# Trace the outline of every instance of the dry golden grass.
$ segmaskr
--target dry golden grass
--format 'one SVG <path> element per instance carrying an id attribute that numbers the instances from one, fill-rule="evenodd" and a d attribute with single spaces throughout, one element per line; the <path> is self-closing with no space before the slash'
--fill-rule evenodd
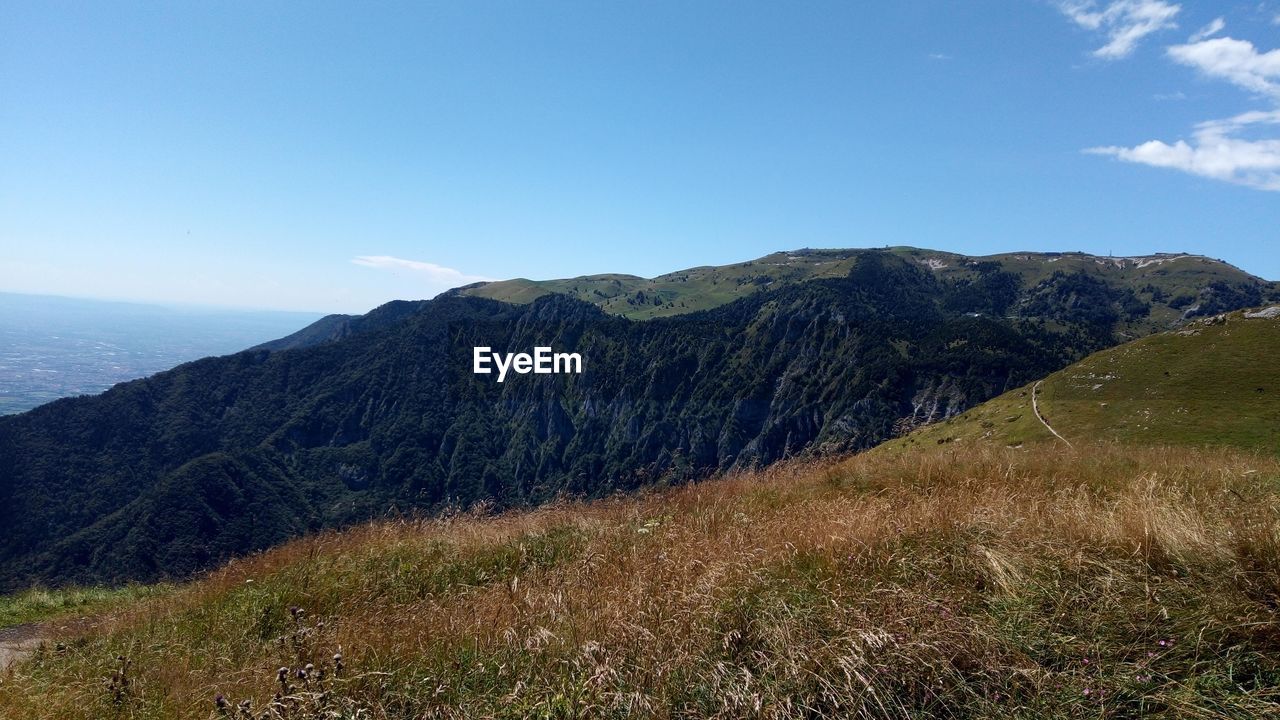
<path id="1" fill-rule="evenodd" d="M 163 597 L 143 601 L 103 618 L 94 634 L 45 649 L 0 680 L 0 718 L 850 717 L 989 717 L 1096 716 L 1253 717 L 1276 712 L 1280 690 L 1280 460 L 1246 453 L 1102 445 L 1077 449 L 934 449 L 900 455 L 873 453 L 838 462 L 789 464 L 757 473 L 629 497 L 487 517 L 475 513 L 418 522 L 384 523 L 308 538 L 238 562 Z"/>

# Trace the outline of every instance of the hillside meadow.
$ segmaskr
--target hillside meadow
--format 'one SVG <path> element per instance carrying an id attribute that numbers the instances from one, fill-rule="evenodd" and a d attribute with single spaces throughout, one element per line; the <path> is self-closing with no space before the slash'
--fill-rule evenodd
<path id="1" fill-rule="evenodd" d="M 1250 318 L 1242 311 L 1201 320 L 1093 354 L 1043 379 L 1037 392 L 1041 413 L 1068 442 L 1092 438 L 1129 444 L 1234 447 L 1280 454 L 1280 322 L 1273 318 Z M 961 414 L 886 443 L 884 449 L 953 443 L 963 445 L 995 443 L 1013 445 L 1054 439 L 1033 413 L 1031 399 L 1034 383 L 1004 393 Z"/>
<path id="2" fill-rule="evenodd" d="M 312 536 L 230 564 L 194 582 L 102 610 L 83 635 L 49 639 L 35 654 L 0 675 L 0 718 L 158 718 L 1051 717 L 1258 717 L 1276 712 L 1280 690 L 1280 459 L 1242 451 L 1077 444 L 1075 449 L 1043 444 L 1014 448 L 936 446 L 902 452 L 876 451 L 840 461 L 789 463 L 713 481 L 586 503 L 563 502 L 521 514 L 459 513 L 432 520 L 387 522 Z"/>

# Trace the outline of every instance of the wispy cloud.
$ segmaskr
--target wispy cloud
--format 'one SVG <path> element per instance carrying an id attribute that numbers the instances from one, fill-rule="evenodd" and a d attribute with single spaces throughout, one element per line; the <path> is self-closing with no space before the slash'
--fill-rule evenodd
<path id="1" fill-rule="evenodd" d="M 1179 170 L 1196 175 L 1268 191 L 1280 191 L 1280 139 L 1249 139 L 1241 136 L 1249 128 L 1280 126 L 1280 110 L 1248 112 L 1228 119 L 1203 122 L 1196 126 L 1190 143 L 1180 139 L 1171 145 L 1155 139 L 1133 147 L 1102 147 L 1087 149 L 1089 153 L 1113 156 L 1124 161 Z"/>
<path id="2" fill-rule="evenodd" d="M 1221 37 L 1170 47 L 1167 51 L 1170 58 L 1181 64 L 1195 68 L 1206 76 L 1226 80 L 1240 87 L 1280 99 L 1280 49 L 1260 53 L 1251 42 L 1227 37 Z"/>
<path id="3" fill-rule="evenodd" d="M 1109 156 L 1125 162 L 1178 170 L 1194 175 L 1263 190 L 1280 192 L 1280 50 L 1261 51 L 1248 41 L 1219 35 L 1226 27 L 1226 20 L 1219 16 L 1192 34 L 1185 43 L 1166 47 L 1166 57 L 1178 64 L 1193 68 L 1206 77 L 1223 80 L 1268 99 L 1271 109 L 1248 112 L 1224 119 L 1205 121 L 1194 126 L 1190 138 L 1173 141 L 1151 140 L 1132 146 L 1109 145 L 1085 149 L 1086 153 Z M 1160 30 L 1176 27 L 1174 20 L 1182 6 L 1158 0 L 1116 0 L 1102 5 L 1095 0 L 1058 0 L 1058 6 L 1076 25 L 1107 34 L 1109 42 L 1093 54 L 1110 60 L 1127 56 L 1142 38 Z M 1185 100 L 1183 92 L 1154 95 L 1156 100 Z"/>
<path id="4" fill-rule="evenodd" d="M 1093 52 L 1094 56 L 1109 60 L 1125 57 L 1132 53 L 1142 39 L 1156 32 L 1177 27 L 1174 21 L 1182 6 L 1158 0 L 1115 0 L 1101 5 L 1095 0 L 1060 0 L 1057 7 L 1080 27 L 1105 33 L 1108 42 Z"/>
<path id="5" fill-rule="evenodd" d="M 1225 21 L 1223 17 L 1218 17 L 1193 34 L 1188 40 L 1188 42 L 1195 43 L 1213 36 L 1222 31 L 1225 27 Z"/>
<path id="6" fill-rule="evenodd" d="M 948 61 L 953 59 L 953 56 L 943 53 L 934 52 L 927 55 L 929 59 L 937 61 Z"/>
<path id="7" fill-rule="evenodd" d="M 419 277 L 432 285 L 448 288 L 484 281 L 492 281 L 488 277 L 466 274 L 458 270 L 428 262 L 399 258 L 391 256 L 378 255 L 376 256 L 359 256 L 350 260 L 355 265 L 396 272 L 403 271 Z"/>

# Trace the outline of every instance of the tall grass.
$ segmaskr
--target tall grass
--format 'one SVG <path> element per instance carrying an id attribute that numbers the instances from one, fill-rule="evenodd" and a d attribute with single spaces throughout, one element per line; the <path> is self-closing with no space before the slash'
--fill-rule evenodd
<path id="1" fill-rule="evenodd" d="M 111 607 L 164 593 L 169 587 L 164 585 L 127 585 L 119 588 L 91 587 L 50 588 L 36 587 L 10 596 L 0 596 L 0 629 L 23 624 L 46 621 L 66 616 L 101 611 Z"/>
<path id="2" fill-rule="evenodd" d="M 87 638 L 64 638 L 9 671 L 0 683 L 0 717 L 28 718 L 825 717 L 1253 717 L 1276 713 L 1280 690 L 1280 460 L 1233 452 L 1100 445 L 1074 450 L 932 449 L 899 455 L 873 453 L 840 462 L 806 463 L 633 497 L 487 517 L 474 515 L 380 524 L 308 538 L 230 565 L 187 587 L 110 613 Z"/>

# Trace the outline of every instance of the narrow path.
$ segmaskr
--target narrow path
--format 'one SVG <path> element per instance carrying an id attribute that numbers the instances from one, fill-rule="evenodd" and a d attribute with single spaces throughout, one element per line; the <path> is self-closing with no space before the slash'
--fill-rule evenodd
<path id="1" fill-rule="evenodd" d="M 1043 425 L 1056 437 L 1063 442 L 1069 447 L 1073 447 L 1072 444 L 1061 435 L 1050 425 L 1040 412 L 1038 405 L 1038 392 L 1042 381 L 1037 381 L 1033 387 L 1032 396 L 1033 410 L 1036 416 Z"/>
<path id="2" fill-rule="evenodd" d="M 46 637 L 46 629 L 40 625 L 34 624 L 26 624 L 0 629 L 0 671 L 6 670 L 9 666 L 30 654 Z"/>

